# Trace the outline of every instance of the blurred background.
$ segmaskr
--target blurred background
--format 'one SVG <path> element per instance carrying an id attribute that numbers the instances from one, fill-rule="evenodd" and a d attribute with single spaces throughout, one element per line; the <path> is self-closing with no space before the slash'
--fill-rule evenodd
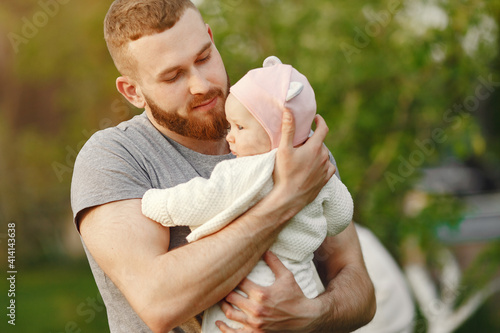
<path id="1" fill-rule="evenodd" d="M 276 55 L 306 75 L 315 89 L 319 111 L 331 128 L 326 143 L 337 160 L 342 180 L 350 190 L 355 202 L 355 221 L 371 230 L 387 248 L 409 280 L 417 311 L 413 324 L 415 332 L 499 332 L 500 194 L 500 2 L 493 0 L 375 0 L 370 2 L 353 0 L 259 0 L 200 0 L 196 2 L 210 26 L 232 82 L 236 81 L 251 68 L 259 67 L 268 55 Z M 106 314 L 72 222 L 69 193 L 73 166 L 77 153 L 92 134 L 142 112 L 129 106 L 113 87 L 117 74 L 103 40 L 102 23 L 111 1 L 29 0 L 3 0 L 0 4 L 0 226 L 1 308 L 0 332 L 108 332 Z M 9 296 L 8 264 L 16 269 L 16 296 Z M 15 229 L 15 262 L 9 262 L 8 242 L 10 230 Z M 8 325 L 8 307 L 12 298 L 16 301 L 16 326 Z M 414 283 L 414 267 L 423 272 L 422 285 Z M 435 329 L 437 323 L 453 322 L 449 329 Z"/>

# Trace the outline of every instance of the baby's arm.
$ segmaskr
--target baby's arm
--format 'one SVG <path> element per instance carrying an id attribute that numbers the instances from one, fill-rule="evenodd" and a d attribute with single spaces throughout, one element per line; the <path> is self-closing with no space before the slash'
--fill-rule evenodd
<path id="1" fill-rule="evenodd" d="M 147 191 L 143 197 L 142 202 L 142 211 L 144 215 L 166 227 L 181 226 L 197 226 L 211 218 L 221 210 L 223 209 L 224 203 L 227 198 L 226 194 L 230 191 L 230 184 L 228 174 L 221 173 L 219 176 L 206 179 L 199 177 L 194 178 L 187 182 L 171 188 L 163 189 L 152 189 Z M 219 200 L 211 200 L 216 196 Z"/>
<path id="2" fill-rule="evenodd" d="M 327 235 L 332 236 L 336 235 L 342 231 L 351 223 L 353 214 L 353 200 L 347 188 L 340 180 L 337 176 L 333 176 L 326 185 L 328 196 L 323 202 L 324 215 L 325 215 L 327 223 Z"/>
<path id="3" fill-rule="evenodd" d="M 176 226 L 185 226 L 198 227 L 208 221 L 210 225 L 206 226 L 212 233 L 219 230 L 256 203 L 255 198 L 260 192 L 263 184 L 272 174 L 274 167 L 274 154 L 268 154 L 263 158 L 253 157 L 240 158 L 221 162 L 214 169 L 209 179 L 197 177 L 187 182 L 168 189 L 152 189 L 146 192 L 142 201 L 142 208 L 143 214 L 167 227 Z M 196 238 L 200 238 L 205 235 L 201 229 Z"/>

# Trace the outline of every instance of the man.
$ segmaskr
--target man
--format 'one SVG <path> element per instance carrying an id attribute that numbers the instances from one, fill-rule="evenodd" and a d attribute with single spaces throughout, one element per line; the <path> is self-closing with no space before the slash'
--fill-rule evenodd
<path id="1" fill-rule="evenodd" d="M 367 323 L 373 316 L 375 309 L 373 287 L 364 266 L 358 239 L 352 223 L 341 235 L 327 239 L 318 252 L 318 268 L 323 274 L 327 291 L 313 300 L 305 298 L 290 272 L 267 250 L 288 220 L 314 199 L 335 170 L 322 143 L 327 131 L 324 121 L 318 116 L 316 132 L 302 147 L 295 149 L 292 145 L 294 127 L 292 114 L 285 112 L 283 119 L 283 135 L 278 152 L 274 175 L 275 185 L 269 195 L 218 233 L 187 245 L 185 239 L 190 230 L 182 227 L 164 228 L 142 215 L 140 199 L 147 189 L 174 186 L 196 176 L 208 177 L 217 162 L 230 157 L 225 137 L 227 130 L 223 107 L 229 84 L 222 60 L 213 42 L 212 32 L 192 3 L 185 0 L 157 0 L 143 1 L 117 0 L 111 6 L 105 21 L 105 38 L 116 66 L 122 75 L 116 81 L 117 89 L 136 107 L 146 109 L 143 114 L 112 128 L 96 133 L 82 149 L 76 161 L 72 185 L 72 204 L 75 217 L 97 284 L 106 304 L 111 332 L 196 332 L 200 328 L 192 318 L 219 301 L 227 317 L 245 324 L 244 332 L 348 332 Z M 244 278 L 262 255 L 277 277 L 272 287 L 259 287 Z M 238 286 L 250 297 L 244 298 L 231 291 Z M 221 323 L 222 332 L 234 332 Z"/>

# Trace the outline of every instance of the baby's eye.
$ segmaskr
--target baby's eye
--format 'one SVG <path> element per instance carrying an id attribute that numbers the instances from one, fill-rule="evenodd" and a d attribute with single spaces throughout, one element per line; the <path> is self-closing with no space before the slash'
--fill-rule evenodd
<path id="1" fill-rule="evenodd" d="M 243 128 L 243 126 L 239 125 L 237 125 L 238 130 L 242 130 Z"/>

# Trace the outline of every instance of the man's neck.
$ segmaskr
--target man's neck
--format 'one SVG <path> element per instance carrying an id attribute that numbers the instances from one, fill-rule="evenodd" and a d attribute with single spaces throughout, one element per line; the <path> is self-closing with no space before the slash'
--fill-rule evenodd
<path id="1" fill-rule="evenodd" d="M 164 135 L 182 145 L 187 148 L 199 153 L 207 155 L 222 155 L 229 154 L 230 150 L 227 141 L 223 138 L 216 140 L 200 140 L 183 136 L 179 134 L 169 130 L 161 126 L 155 121 L 148 116 L 149 119 L 155 128 L 159 131 Z"/>
<path id="2" fill-rule="evenodd" d="M 173 132 L 166 130 L 160 130 L 163 134 L 173 140 L 187 148 L 199 153 L 206 155 L 224 155 L 230 153 L 229 146 L 227 142 L 224 138 L 214 141 L 210 140 L 201 140 L 185 137 Z"/>

